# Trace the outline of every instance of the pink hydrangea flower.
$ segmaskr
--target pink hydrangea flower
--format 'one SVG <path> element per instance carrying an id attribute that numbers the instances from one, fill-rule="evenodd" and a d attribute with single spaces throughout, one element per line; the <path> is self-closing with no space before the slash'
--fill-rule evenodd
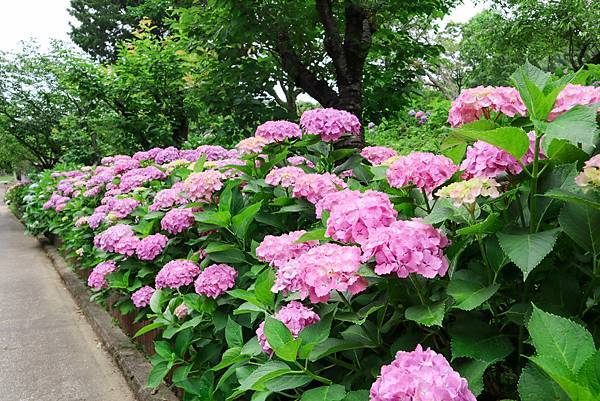
<path id="1" fill-rule="evenodd" d="M 297 258 L 290 260 L 276 271 L 276 280 L 272 291 L 285 293 L 299 291 L 301 299 L 310 298 L 311 302 L 327 302 L 332 291 L 348 291 L 353 294 L 359 293 L 367 287 L 367 282 L 357 274 L 361 264 L 360 258 L 361 254 L 360 248 L 327 243 L 313 248 Z"/>
<path id="2" fill-rule="evenodd" d="M 400 188 L 411 184 L 430 193 L 437 187 L 449 179 L 459 168 L 447 157 L 426 152 L 414 152 L 406 156 L 398 157 L 389 168 L 386 173 L 388 182 L 391 187 Z"/>
<path id="3" fill-rule="evenodd" d="M 199 202 L 210 202 L 214 193 L 215 192 L 220 190 L 223 186 L 222 181 L 224 177 L 223 174 L 215 170 L 208 170 L 198 173 L 193 173 L 184 181 L 183 186 L 184 191 L 192 201 Z"/>
<path id="4" fill-rule="evenodd" d="M 134 305 L 138 308 L 142 308 L 148 306 L 153 295 L 155 291 L 151 286 L 145 286 L 134 292 L 131 296 L 131 299 Z"/>
<path id="5" fill-rule="evenodd" d="M 341 189 L 348 187 L 341 179 L 333 174 L 327 173 L 322 174 L 305 174 L 297 178 L 293 187 L 293 196 L 297 198 L 305 198 L 314 205 L 326 195 L 332 192 L 335 192 Z"/>
<path id="6" fill-rule="evenodd" d="M 527 110 L 517 90 L 510 87 L 488 87 L 479 86 L 479 87 L 463 90 L 459 96 L 453 101 L 449 112 L 448 121 L 452 127 L 458 127 L 466 123 L 477 121 L 483 116 L 490 118 L 490 111 L 494 111 L 513 117 L 518 114 L 525 117 Z"/>
<path id="7" fill-rule="evenodd" d="M 262 150 L 269 142 L 269 140 L 265 138 L 257 136 L 246 138 L 237 143 L 235 147 L 238 152 L 240 156 L 246 155 L 259 154 Z"/>
<path id="8" fill-rule="evenodd" d="M 576 184 L 582 188 L 586 188 L 593 187 L 600 188 L 600 154 L 593 157 L 584 163 L 584 167 L 582 171 L 575 179 Z"/>
<path id="9" fill-rule="evenodd" d="M 311 241 L 296 243 L 299 238 L 307 232 L 303 230 L 299 230 L 278 236 L 267 235 L 256 249 L 256 255 L 259 260 L 266 262 L 275 267 L 280 267 L 291 259 L 298 257 L 306 252 L 311 248 L 319 244 L 319 241 Z"/>
<path id="10" fill-rule="evenodd" d="M 465 172 L 461 175 L 464 178 L 481 177 L 494 178 L 503 173 L 518 174 L 522 171 L 522 167 L 514 157 L 506 151 L 482 141 L 478 141 L 467 148 L 466 156 L 459 168 Z"/>
<path id="11" fill-rule="evenodd" d="M 139 243 L 136 250 L 136 254 L 138 259 L 148 261 L 154 260 L 159 254 L 161 254 L 168 242 L 168 237 L 162 234 L 158 233 L 159 234 L 150 235 L 142 239 Z"/>
<path id="12" fill-rule="evenodd" d="M 283 120 L 278 121 L 268 121 L 259 126 L 255 132 L 255 136 L 265 138 L 269 143 L 276 142 L 281 142 L 287 139 L 298 138 L 302 138 L 302 132 L 298 124 Z"/>
<path id="13" fill-rule="evenodd" d="M 300 124 L 309 134 L 319 135 L 323 141 L 328 142 L 336 141 L 345 134 L 359 134 L 361 127 L 360 122 L 356 116 L 346 111 L 330 108 L 316 109 L 306 111 L 301 115 Z"/>
<path id="14" fill-rule="evenodd" d="M 384 162 L 390 158 L 398 155 L 398 153 L 393 149 L 386 147 L 380 146 L 364 147 L 360 154 L 363 158 L 367 159 L 372 165 L 380 165 Z"/>
<path id="15" fill-rule="evenodd" d="M 90 227 L 90 228 L 94 229 L 98 228 L 100 224 L 104 221 L 106 217 L 106 213 L 102 212 L 95 212 L 95 213 L 88 217 L 87 222 Z"/>
<path id="16" fill-rule="evenodd" d="M 188 200 L 182 195 L 183 189 L 183 182 L 178 182 L 170 188 L 161 190 L 157 192 L 154 198 L 153 202 L 150 206 L 148 210 L 151 211 L 157 211 L 163 209 L 167 209 L 177 205 L 183 205 L 188 203 Z"/>
<path id="17" fill-rule="evenodd" d="M 422 345 L 417 345 L 416 349 L 411 352 L 399 351 L 390 365 L 384 365 L 381 369 L 381 373 L 370 389 L 370 401 L 399 401 L 403 400 L 442 401 L 476 401 L 475 397 L 469 389 L 467 381 L 454 371 L 446 359 L 430 349 L 423 351 Z"/>
<path id="18" fill-rule="evenodd" d="M 128 156 L 118 155 L 120 156 L 115 156 L 113 167 L 114 174 L 121 174 L 127 171 L 138 168 L 140 166 L 139 161 L 135 159 Z"/>
<path id="19" fill-rule="evenodd" d="M 417 219 L 407 221 L 398 220 L 388 227 L 383 227 L 374 231 L 362 245 L 363 254 L 362 261 L 367 262 L 371 257 L 375 256 L 375 272 L 380 275 L 394 273 L 401 278 L 406 278 L 412 273 L 419 274 L 427 278 L 432 278 L 445 275 L 448 269 L 448 261 L 443 252 L 443 248 L 449 245 L 449 241 L 441 231 L 430 225 L 423 223 Z"/>
<path id="20" fill-rule="evenodd" d="M 381 192 L 369 190 L 363 193 L 346 189 L 326 195 L 317 205 L 317 215 L 320 216 L 323 210 L 329 211 L 330 215 L 327 222 L 326 235 L 335 240 L 346 243 L 352 242 L 360 244 L 367 240 L 371 232 L 381 227 L 387 227 L 396 221 L 397 213 L 387 195 Z"/>
<path id="21" fill-rule="evenodd" d="M 93 288 L 98 290 L 104 288 L 108 288 L 108 283 L 105 277 L 116 270 L 116 263 L 113 261 L 106 261 L 100 263 L 93 269 L 88 278 L 87 282 L 89 287 Z"/>
<path id="22" fill-rule="evenodd" d="M 575 85 L 569 83 L 559 94 L 556 99 L 554 106 L 548 117 L 548 121 L 553 121 L 556 117 L 577 105 L 588 105 L 596 103 L 600 103 L 600 87 Z"/>
<path id="23" fill-rule="evenodd" d="M 237 271 L 232 267 L 226 264 L 215 264 L 205 268 L 196 279 L 195 284 L 195 289 L 196 293 L 215 299 L 227 291 L 235 286 L 235 280 L 237 276 Z"/>
<path id="24" fill-rule="evenodd" d="M 82 216 L 84 217 L 79 217 L 75 222 L 75 227 L 80 227 L 87 224 L 88 222 L 88 217 L 86 216 Z"/>
<path id="25" fill-rule="evenodd" d="M 166 174 L 154 166 L 147 166 L 149 167 L 134 169 L 129 171 L 122 175 L 118 188 L 121 193 L 127 193 L 132 191 L 132 190 L 141 186 L 147 182 L 154 180 L 162 180 L 166 178 Z"/>
<path id="26" fill-rule="evenodd" d="M 110 213 L 115 217 L 119 219 L 125 218 L 134 211 L 136 207 L 140 205 L 140 202 L 132 198 L 122 198 L 120 199 L 116 198 L 110 205 Z"/>
<path id="27" fill-rule="evenodd" d="M 302 156 L 292 156 L 287 158 L 287 161 L 290 165 L 295 166 L 306 165 L 306 166 L 311 168 L 315 168 L 315 166 L 313 162 Z"/>
<path id="28" fill-rule="evenodd" d="M 475 177 L 468 180 L 453 183 L 446 186 L 437 191 L 436 195 L 441 198 L 447 198 L 451 199 L 455 207 L 459 207 L 463 205 L 471 205 L 475 203 L 478 196 L 497 198 L 500 194 L 498 190 L 499 184 L 493 179 L 482 177 Z"/>
<path id="29" fill-rule="evenodd" d="M 161 228 L 166 231 L 172 234 L 177 234 L 189 228 L 194 224 L 195 220 L 192 208 L 179 208 L 177 209 L 173 209 L 168 212 L 164 216 L 161 221 Z"/>
<path id="30" fill-rule="evenodd" d="M 196 150 L 202 155 L 204 155 L 207 161 L 213 161 L 225 159 L 230 158 L 230 152 L 226 149 L 220 146 L 210 145 L 201 145 Z"/>
<path id="31" fill-rule="evenodd" d="M 177 306 L 173 312 L 174 315 L 179 319 L 184 319 L 189 313 L 189 311 L 185 303 L 182 303 L 178 306 Z"/>
<path id="32" fill-rule="evenodd" d="M 307 327 L 320 321 L 320 317 L 310 308 L 306 307 L 297 301 L 292 301 L 275 313 L 273 317 L 283 323 L 290 331 L 294 338 L 297 338 L 302 330 Z M 264 333 L 264 328 L 265 322 L 262 322 L 257 329 L 256 332 L 259 342 L 262 348 L 267 354 L 272 355 L 273 351 Z"/>
<path id="33" fill-rule="evenodd" d="M 239 170 L 230 166 L 246 166 L 246 161 L 236 158 L 228 158 L 224 159 L 215 161 L 207 161 L 204 165 L 205 168 L 215 169 L 220 171 L 223 175 L 223 178 L 234 178 L 239 176 L 243 173 Z"/>
<path id="34" fill-rule="evenodd" d="M 196 276 L 200 273 L 200 269 L 198 265 L 189 260 L 174 260 L 164 265 L 162 269 L 157 274 L 155 279 L 156 289 L 167 288 L 177 288 L 191 284 Z"/>
<path id="35" fill-rule="evenodd" d="M 133 255 L 135 252 L 140 240 L 135 235 L 130 225 L 123 224 L 119 224 L 109 228 L 101 233 L 95 236 L 94 241 L 95 247 L 105 251 L 106 252 L 113 252 L 129 256 Z"/>
<path id="36" fill-rule="evenodd" d="M 169 147 L 159 151 L 156 155 L 154 159 L 157 164 L 163 164 L 171 162 L 180 158 L 180 152 L 177 148 L 173 147 Z"/>
<path id="37" fill-rule="evenodd" d="M 84 191 L 83 196 L 86 197 L 94 197 L 98 195 L 99 195 L 102 190 L 103 189 L 99 186 L 95 187 L 92 187 Z"/>
<path id="38" fill-rule="evenodd" d="M 71 198 L 64 196 L 59 195 L 58 193 L 54 192 L 51 196 L 49 200 L 43 205 L 43 209 L 53 209 L 57 212 L 59 212 L 63 210 L 67 205 Z"/>
<path id="39" fill-rule="evenodd" d="M 298 177 L 302 176 L 306 174 L 301 168 L 292 166 L 278 168 L 276 167 L 271 170 L 265 178 L 265 183 L 274 186 L 280 185 L 285 188 L 293 186 L 296 181 Z"/>

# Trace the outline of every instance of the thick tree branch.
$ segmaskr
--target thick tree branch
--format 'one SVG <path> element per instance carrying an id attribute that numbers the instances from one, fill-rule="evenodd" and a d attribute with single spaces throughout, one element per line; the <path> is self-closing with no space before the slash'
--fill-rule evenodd
<path id="1" fill-rule="evenodd" d="M 347 84 L 351 82 L 351 78 L 348 73 L 348 68 L 345 51 L 344 50 L 342 40 L 338 28 L 338 23 L 333 14 L 331 0 L 316 0 L 316 7 L 319 18 L 323 26 L 325 34 L 324 41 L 324 47 L 326 52 L 332 60 L 336 73 L 338 84 Z"/>

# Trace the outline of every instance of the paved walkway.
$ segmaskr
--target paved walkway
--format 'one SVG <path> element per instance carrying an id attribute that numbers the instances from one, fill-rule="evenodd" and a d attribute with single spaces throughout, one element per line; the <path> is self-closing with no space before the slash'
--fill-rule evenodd
<path id="1" fill-rule="evenodd" d="M 0 184 L 0 401 L 135 401 L 122 375 L 105 350 L 101 347 L 97 338 L 52 267 L 49 260 L 34 239 L 23 234 L 23 228 L 4 205 L 2 184 Z"/>

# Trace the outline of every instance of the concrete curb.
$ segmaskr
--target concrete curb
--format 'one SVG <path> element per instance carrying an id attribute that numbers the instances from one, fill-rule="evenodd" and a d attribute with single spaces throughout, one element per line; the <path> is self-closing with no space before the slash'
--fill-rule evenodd
<path id="1" fill-rule="evenodd" d="M 40 243 L 75 301 L 86 317 L 95 332 L 122 372 L 135 397 L 140 401 L 180 401 L 173 392 L 164 385 L 160 386 L 157 391 L 146 387 L 146 381 L 151 369 L 151 365 L 121 329 L 114 325 L 111 317 L 108 312 L 98 305 L 90 301 L 91 292 L 74 272 L 70 270 L 67 264 L 55 247 L 40 239 Z"/>

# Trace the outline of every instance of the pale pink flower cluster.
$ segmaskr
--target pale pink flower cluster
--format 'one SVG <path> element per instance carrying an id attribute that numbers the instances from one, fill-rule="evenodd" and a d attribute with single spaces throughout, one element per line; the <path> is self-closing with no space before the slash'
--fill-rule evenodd
<path id="1" fill-rule="evenodd" d="M 172 147 L 169 147 L 159 151 L 156 155 L 154 159 L 157 164 L 163 164 L 171 162 L 180 158 L 180 152 L 177 148 L 170 146 Z"/>
<path id="2" fill-rule="evenodd" d="M 373 165 L 380 165 L 384 162 L 392 157 L 399 155 L 395 150 L 387 147 L 379 146 L 369 146 L 371 147 L 366 147 L 361 151 L 360 155 L 367 160 Z"/>
<path id="3" fill-rule="evenodd" d="M 143 151 L 137 152 L 133 155 L 133 158 L 140 161 L 149 160 L 153 160 L 162 149 L 160 148 L 155 147 L 147 151 Z"/>
<path id="4" fill-rule="evenodd" d="M 379 376 L 370 389 L 370 401 L 478 401 L 469 389 L 467 381 L 454 371 L 444 356 L 429 349 L 424 351 L 420 343 L 413 352 L 399 351 L 390 365 L 384 365 Z"/>
<path id="5" fill-rule="evenodd" d="M 177 182 L 170 188 L 161 190 L 157 192 L 154 198 L 152 205 L 149 206 L 149 211 L 157 211 L 163 209 L 167 209 L 177 205 L 183 205 L 188 203 L 188 200 L 182 195 L 183 189 L 183 182 Z"/>
<path id="6" fill-rule="evenodd" d="M 70 198 L 66 196 L 59 195 L 58 193 L 54 192 L 51 196 L 49 200 L 41 207 L 44 209 L 53 209 L 58 212 L 62 211 L 67 205 L 71 198 Z"/>
<path id="7" fill-rule="evenodd" d="M 256 249 L 256 255 L 259 260 L 269 263 L 272 267 L 280 267 L 290 260 L 300 256 L 314 246 L 318 245 L 319 241 L 311 241 L 296 243 L 300 237 L 306 233 L 303 229 L 278 236 L 267 235 Z"/>
<path id="8" fill-rule="evenodd" d="M 457 98 L 453 101 L 449 112 L 448 121 L 452 127 L 458 127 L 466 123 L 477 121 L 483 116 L 489 119 L 491 110 L 512 117 L 517 115 L 525 116 L 527 110 L 517 90 L 511 87 L 488 87 L 479 86 L 479 87 L 463 90 Z"/>
<path id="9" fill-rule="evenodd" d="M 215 169 L 221 171 L 223 175 L 223 178 L 234 178 L 239 176 L 242 174 L 240 170 L 229 166 L 246 166 L 246 161 L 236 158 L 228 158 L 220 160 L 212 161 L 207 161 L 204 165 L 205 168 Z"/>
<path id="10" fill-rule="evenodd" d="M 465 181 L 456 182 L 442 188 L 436 192 L 436 195 L 441 198 L 448 198 L 453 202 L 454 206 L 459 207 L 463 205 L 471 205 L 475 203 L 478 196 L 497 198 L 500 194 L 498 189 L 501 185 L 493 179 L 485 177 L 475 177 Z"/>
<path id="11" fill-rule="evenodd" d="M 184 191 L 192 201 L 199 202 L 210 202 L 214 193 L 223 187 L 222 181 L 224 178 L 223 174 L 215 170 L 207 170 L 203 172 L 193 173 L 184 181 L 183 186 Z"/>
<path id="12" fill-rule="evenodd" d="M 259 154 L 262 150 L 270 141 L 265 138 L 257 136 L 246 138 L 237 143 L 235 147 L 238 152 L 241 156 L 246 155 Z"/>
<path id="13" fill-rule="evenodd" d="M 115 218 L 122 219 L 126 217 L 134 211 L 136 207 L 140 205 L 140 202 L 132 198 L 117 198 L 110 204 L 110 212 Z"/>
<path id="14" fill-rule="evenodd" d="M 82 216 L 84 217 L 79 217 L 75 222 L 75 227 L 80 227 L 84 225 L 88 224 L 88 216 Z"/>
<path id="15" fill-rule="evenodd" d="M 329 211 L 330 215 L 327 221 L 326 235 L 335 240 L 346 243 L 363 243 L 375 229 L 391 225 L 397 219 L 397 213 L 387 195 L 381 192 L 368 190 L 363 193 L 346 189 L 345 190 L 328 194 L 317 204 L 317 217 L 321 217 L 323 209 Z"/>
<path id="16" fill-rule="evenodd" d="M 88 278 L 87 282 L 89 287 L 96 289 L 108 288 L 108 283 L 105 277 L 116 270 L 116 263 L 113 261 L 106 261 L 100 263 L 93 269 Z"/>
<path id="17" fill-rule="evenodd" d="M 149 261 L 153 260 L 160 254 L 161 254 L 168 242 L 168 237 L 162 234 L 158 233 L 159 234 L 153 234 L 141 239 L 136 249 L 136 254 L 139 260 Z"/>
<path id="18" fill-rule="evenodd" d="M 161 220 L 161 228 L 166 231 L 172 234 L 176 234 L 180 233 L 189 228 L 194 224 L 195 220 L 194 214 L 192 208 L 180 208 L 176 209 L 173 209 L 167 212 Z"/>
<path id="19" fill-rule="evenodd" d="M 148 306 L 153 295 L 155 291 L 151 286 L 145 286 L 131 294 L 131 299 L 134 305 L 138 308 L 140 308 Z"/>
<path id="20" fill-rule="evenodd" d="M 99 227 L 101 223 L 105 220 L 106 216 L 106 213 L 102 212 L 95 212 L 90 216 L 88 217 L 87 222 L 90 228 L 95 229 Z"/>
<path id="21" fill-rule="evenodd" d="M 114 156 L 113 170 L 115 174 L 121 174 L 127 171 L 134 169 L 139 168 L 140 164 L 139 161 L 131 157 L 122 155 Z"/>
<path id="22" fill-rule="evenodd" d="M 179 319 L 184 319 L 189 313 L 189 311 L 185 303 L 181 303 L 181 304 L 177 306 L 173 312 L 174 316 L 175 316 Z"/>
<path id="23" fill-rule="evenodd" d="M 320 174 L 305 174 L 297 178 L 293 187 L 293 196 L 297 198 L 305 198 L 314 205 L 326 195 L 332 192 L 335 192 L 341 189 L 348 187 L 342 180 L 333 174 L 328 173 Z"/>
<path id="24" fill-rule="evenodd" d="M 292 301 L 280 309 L 273 317 L 283 323 L 289 330 L 294 338 L 297 338 L 302 330 L 307 327 L 320 321 L 320 316 L 310 308 L 306 307 L 297 301 Z M 262 322 L 257 329 L 256 332 L 259 342 L 262 348 L 267 354 L 272 355 L 273 351 L 264 333 L 265 322 Z"/>
<path id="25" fill-rule="evenodd" d="M 319 135 L 324 142 L 331 142 L 336 141 L 345 134 L 358 134 L 361 128 L 361 124 L 356 116 L 346 111 L 330 108 L 316 109 L 306 111 L 301 115 L 300 124 L 309 134 Z"/>
<path id="26" fill-rule="evenodd" d="M 499 148 L 482 141 L 478 141 L 467 148 L 466 156 L 460 165 L 460 169 L 465 172 L 462 175 L 463 178 L 482 177 L 494 178 L 503 173 L 518 174 L 523 170 L 518 161 L 509 153 Z"/>
<path id="27" fill-rule="evenodd" d="M 332 291 L 348 291 L 353 294 L 363 291 L 367 286 L 367 281 L 357 274 L 361 264 L 361 248 L 327 243 L 312 248 L 300 256 L 287 262 L 277 270 L 275 283 L 273 287 L 273 292 L 299 292 L 302 300 L 309 297 L 311 302 L 327 302 Z"/>
<path id="28" fill-rule="evenodd" d="M 592 187 L 600 188 L 600 154 L 593 157 L 584 163 L 584 167 L 582 171 L 575 179 L 576 184 L 581 187 L 585 188 Z"/>
<path id="29" fill-rule="evenodd" d="M 234 268 L 226 264 L 215 264 L 205 268 L 200 274 L 195 281 L 195 289 L 196 293 L 215 299 L 227 291 L 235 286 L 235 280 L 238 273 Z"/>
<path id="30" fill-rule="evenodd" d="M 278 168 L 276 167 L 269 172 L 265 178 L 265 183 L 275 186 L 280 185 L 285 188 L 292 187 L 300 176 L 307 174 L 301 168 L 292 166 Z"/>
<path id="31" fill-rule="evenodd" d="M 556 99 L 554 106 L 548 117 L 548 121 L 553 121 L 557 116 L 569 110 L 577 105 L 588 105 L 596 103 L 600 103 L 600 87 L 576 85 L 569 83 L 559 94 Z M 600 105 L 598 109 L 600 112 Z"/>
<path id="32" fill-rule="evenodd" d="M 374 231 L 362 245 L 363 254 L 362 261 L 367 262 L 371 257 L 375 257 L 375 272 L 380 275 L 394 273 L 401 278 L 407 278 L 412 272 L 427 278 L 441 277 L 445 275 L 448 269 L 448 261 L 443 252 L 443 248 L 449 245 L 449 240 L 441 231 L 430 225 L 423 223 L 417 218 L 409 221 L 399 220 L 387 227 L 383 227 Z"/>
<path id="33" fill-rule="evenodd" d="M 134 189 L 139 187 L 148 182 L 154 180 L 162 180 L 166 178 L 166 174 L 160 170 L 156 167 L 152 166 L 147 166 L 149 167 L 140 168 L 129 171 L 122 175 L 118 188 L 121 193 L 126 193 L 130 192 Z"/>
<path id="34" fill-rule="evenodd" d="M 313 162 L 302 156 L 291 156 L 287 158 L 287 161 L 290 165 L 295 166 L 306 165 L 306 166 L 311 168 L 315 168 L 315 166 Z"/>
<path id="35" fill-rule="evenodd" d="M 200 155 L 204 155 L 207 161 L 213 161 L 230 158 L 231 156 L 230 151 L 220 146 L 212 145 L 202 145 L 196 149 Z"/>
<path id="36" fill-rule="evenodd" d="M 200 274 L 200 266 L 189 260 L 173 260 L 164 265 L 162 269 L 157 273 L 155 280 L 155 285 L 157 289 L 166 288 L 177 288 L 191 284 L 194 280 L 194 278 Z"/>
<path id="37" fill-rule="evenodd" d="M 447 157 L 426 152 L 414 152 L 406 156 L 399 157 L 391 164 L 386 173 L 388 182 L 391 187 L 400 188 L 411 184 L 430 193 L 436 188 L 452 177 L 452 176 L 459 168 Z"/>
<path id="38" fill-rule="evenodd" d="M 268 121 L 262 124 L 256 129 L 255 136 L 267 139 L 269 143 L 276 142 L 281 142 L 287 139 L 300 138 L 302 137 L 302 132 L 298 124 L 283 120 L 277 121 Z"/>
<path id="39" fill-rule="evenodd" d="M 94 237 L 94 243 L 95 247 L 105 251 L 106 252 L 113 252 L 129 256 L 133 255 L 135 252 L 138 244 L 140 240 L 135 235 L 130 225 L 122 224 L 118 224 L 111 227 Z"/>

